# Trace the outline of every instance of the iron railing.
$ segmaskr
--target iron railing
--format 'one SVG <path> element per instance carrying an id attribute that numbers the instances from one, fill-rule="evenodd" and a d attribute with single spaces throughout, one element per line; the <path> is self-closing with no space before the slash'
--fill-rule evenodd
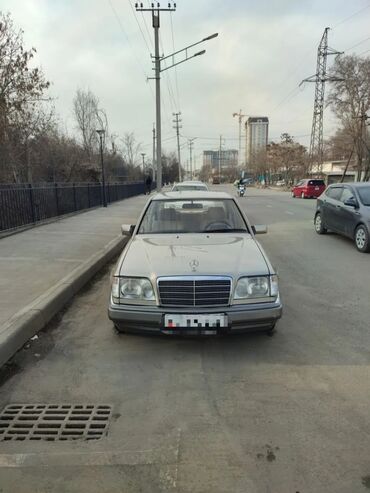
<path id="1" fill-rule="evenodd" d="M 44 221 L 53 218 L 80 211 L 102 206 L 102 184 L 94 183 L 63 184 L 53 183 L 36 185 L 29 184 L 11 185 L 0 185 L 0 233 Z M 107 203 L 110 203 L 145 193 L 145 184 L 142 182 L 106 184 Z"/>

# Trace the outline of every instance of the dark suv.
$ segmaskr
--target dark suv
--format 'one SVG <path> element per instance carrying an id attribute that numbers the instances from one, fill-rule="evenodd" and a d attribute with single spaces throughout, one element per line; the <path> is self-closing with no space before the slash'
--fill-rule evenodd
<path id="1" fill-rule="evenodd" d="M 339 184 L 334 184 L 328 187 L 324 193 L 318 198 L 314 222 L 317 234 L 323 234 L 330 230 L 348 237 L 354 240 L 358 250 L 362 252 L 370 252 L 370 183 L 363 183 Z"/>

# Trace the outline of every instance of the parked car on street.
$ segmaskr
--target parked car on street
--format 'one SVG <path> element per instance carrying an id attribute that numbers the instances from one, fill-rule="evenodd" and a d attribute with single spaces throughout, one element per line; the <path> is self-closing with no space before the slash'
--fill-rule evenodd
<path id="1" fill-rule="evenodd" d="M 352 183 L 350 184 L 336 184 L 330 185 L 317 201 L 317 207 L 314 221 L 317 234 L 323 234 L 330 230 L 348 237 L 354 240 L 357 248 L 360 252 L 370 252 L 370 183 Z"/>
<path id="2" fill-rule="evenodd" d="M 281 187 L 285 186 L 285 180 L 279 180 L 276 182 L 276 186 Z"/>
<path id="3" fill-rule="evenodd" d="M 324 191 L 326 187 L 324 180 L 318 179 L 303 179 L 298 182 L 292 189 L 292 197 L 294 198 L 299 197 L 303 199 L 308 198 L 316 198 L 320 196 Z"/>
<path id="4" fill-rule="evenodd" d="M 170 192 L 155 195 L 148 203 L 136 226 L 122 225 L 122 233 L 131 237 L 117 264 L 113 279 L 108 314 L 118 331 L 138 331 L 150 333 L 211 335 L 221 333 L 237 333 L 247 331 L 263 331 L 271 334 L 282 312 L 277 275 L 261 246 L 256 240 L 255 234 L 267 232 L 266 226 L 252 226 L 239 208 L 236 200 L 224 192 Z"/>
<path id="5" fill-rule="evenodd" d="M 174 184 L 172 188 L 172 191 L 208 191 L 208 186 L 204 183 L 200 181 L 185 181 Z"/>

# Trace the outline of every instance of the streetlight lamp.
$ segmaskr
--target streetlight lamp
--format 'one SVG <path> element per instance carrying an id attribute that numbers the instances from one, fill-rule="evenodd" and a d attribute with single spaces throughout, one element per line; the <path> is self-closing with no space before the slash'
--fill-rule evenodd
<path id="1" fill-rule="evenodd" d="M 106 187 L 105 184 L 105 172 L 103 154 L 103 138 L 105 134 L 105 130 L 104 129 L 95 130 L 99 136 L 100 142 L 100 151 L 101 163 L 102 183 L 102 191 L 103 207 L 107 207 Z"/>

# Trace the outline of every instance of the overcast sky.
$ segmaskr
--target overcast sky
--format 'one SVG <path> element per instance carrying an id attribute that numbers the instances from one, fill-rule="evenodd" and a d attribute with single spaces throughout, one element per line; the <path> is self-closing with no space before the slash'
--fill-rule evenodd
<path id="1" fill-rule="evenodd" d="M 314 84 L 307 84 L 298 91 L 297 86 L 302 79 L 315 73 L 317 45 L 326 26 L 330 26 L 329 45 L 338 50 L 370 56 L 370 0 L 364 0 L 215 0 L 177 0 L 177 10 L 174 14 L 163 13 L 161 17 L 161 35 L 164 53 L 169 55 L 173 50 L 171 23 L 172 18 L 175 48 L 179 49 L 218 31 L 219 37 L 202 45 L 207 53 L 163 74 L 162 88 L 163 102 L 163 147 L 168 151 L 175 150 L 175 134 L 172 128 L 172 113 L 181 110 L 183 122 L 182 136 L 197 139 L 194 143 L 198 167 L 203 149 L 217 149 L 219 134 L 224 135 L 226 148 L 238 148 L 238 124 L 232 113 L 242 109 L 245 114 L 267 116 L 270 120 L 270 139 L 278 139 L 281 133 L 288 132 L 305 145 L 309 145 L 314 93 Z M 26 45 L 37 47 L 37 61 L 52 84 L 51 93 L 64 126 L 73 134 L 72 101 L 77 88 L 90 88 L 99 98 L 101 106 L 107 112 L 111 131 L 119 135 L 132 130 L 151 156 L 151 133 L 154 120 L 154 81 L 146 82 L 146 76 L 153 76 L 149 49 L 153 52 L 150 13 L 135 14 L 130 6 L 136 2 L 128 0 L 2 0 L 1 7 L 4 12 L 10 11 L 17 26 L 23 28 Z M 325 136 L 332 134 L 336 125 L 335 118 L 327 111 L 325 117 Z M 184 147 L 184 160 L 189 151 Z"/>

